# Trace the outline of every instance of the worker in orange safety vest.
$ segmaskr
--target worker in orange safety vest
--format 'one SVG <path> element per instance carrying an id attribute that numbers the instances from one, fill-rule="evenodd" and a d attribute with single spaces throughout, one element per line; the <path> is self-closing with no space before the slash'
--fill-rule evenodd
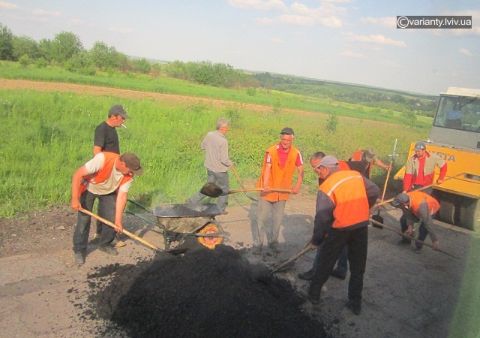
<path id="1" fill-rule="evenodd" d="M 368 230 L 370 207 L 374 205 L 380 193 L 380 188 L 355 170 L 338 170 L 338 160 L 332 156 L 325 156 L 315 169 L 319 177 L 325 180 L 321 185 L 317 194 L 317 203 L 313 235 L 310 243 L 315 247 L 322 243 L 319 254 L 321 263 L 316 269 L 309 288 L 308 297 L 312 304 L 319 304 L 321 288 L 331 273 L 342 249 L 347 245 L 348 251 L 348 259 L 350 266 L 350 274 L 347 307 L 357 316 L 361 311 L 363 280 L 366 265 L 368 242 Z"/>

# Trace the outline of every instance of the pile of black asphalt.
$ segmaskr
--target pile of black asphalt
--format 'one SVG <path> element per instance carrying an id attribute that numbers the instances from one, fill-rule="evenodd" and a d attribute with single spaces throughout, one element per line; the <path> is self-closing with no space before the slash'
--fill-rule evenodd
<path id="1" fill-rule="evenodd" d="M 90 306 L 85 309 L 84 319 L 103 319 L 105 326 L 98 329 L 96 334 L 101 336 L 152 337 L 327 337 L 325 330 L 321 323 L 307 315 L 302 307 L 304 300 L 295 292 L 287 281 L 277 278 L 263 266 L 253 265 L 243 258 L 241 252 L 230 247 L 221 245 L 214 250 L 199 247 L 177 256 L 161 253 L 150 261 L 140 261 L 134 265 L 111 265 L 98 268 L 88 276 L 89 286 L 88 302 Z"/>

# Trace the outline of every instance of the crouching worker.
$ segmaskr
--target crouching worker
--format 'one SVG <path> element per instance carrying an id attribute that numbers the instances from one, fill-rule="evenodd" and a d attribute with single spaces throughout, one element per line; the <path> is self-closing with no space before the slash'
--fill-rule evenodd
<path id="1" fill-rule="evenodd" d="M 433 216 L 436 214 L 440 207 L 439 203 L 435 198 L 424 192 L 420 191 L 414 191 L 412 192 L 398 194 L 391 203 L 394 207 L 402 209 L 403 213 L 400 219 L 401 230 L 406 236 L 413 237 L 414 232 L 413 223 L 420 222 L 418 237 L 418 240 L 423 242 L 429 233 L 431 238 L 434 250 L 439 248 L 439 241 L 432 229 Z M 423 245 L 421 242 L 416 241 L 416 252 L 420 252 Z M 410 244 L 410 240 L 404 237 L 401 241 L 401 243 Z"/>
<path id="2" fill-rule="evenodd" d="M 315 170 L 324 182 L 320 185 L 318 193 L 313 235 L 311 241 L 312 245 L 317 246 L 323 242 L 319 252 L 321 264 L 315 268 L 314 273 L 309 289 L 309 300 L 314 304 L 319 303 L 321 288 L 329 277 L 342 250 L 347 247 L 350 272 L 347 307 L 356 315 L 360 314 L 361 306 L 364 274 L 366 265 L 368 244 L 368 229 L 370 210 L 379 195 L 380 190 L 374 183 L 353 170 L 339 170 L 337 158 L 330 156 L 325 156 L 319 163 Z"/>
<path id="3" fill-rule="evenodd" d="M 75 262 L 79 265 L 84 264 L 86 256 L 91 217 L 81 212 L 80 208 L 92 211 L 95 200 L 98 199 L 98 215 L 114 223 L 117 227 L 116 231 L 120 233 L 123 231 L 122 218 L 127 199 L 128 191 L 135 175 L 142 175 L 142 170 L 139 159 L 134 153 L 125 153 L 121 155 L 109 152 L 100 152 L 92 159 L 76 170 L 72 178 L 71 197 L 71 207 L 79 212 L 73 238 L 73 248 L 75 256 Z M 115 229 L 105 225 L 102 229 L 99 246 L 99 250 L 112 255 L 117 255 L 117 251 L 111 244 L 115 237 Z"/>

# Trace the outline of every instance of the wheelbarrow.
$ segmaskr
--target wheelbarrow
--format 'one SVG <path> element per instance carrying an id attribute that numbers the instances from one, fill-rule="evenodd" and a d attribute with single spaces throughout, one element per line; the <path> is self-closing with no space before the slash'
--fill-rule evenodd
<path id="1" fill-rule="evenodd" d="M 165 250 L 169 250 L 173 247 L 177 247 L 183 243 L 187 237 L 195 237 L 200 244 L 210 249 L 214 249 L 216 245 L 221 244 L 225 236 L 222 227 L 214 218 L 223 213 L 216 204 L 203 204 L 196 210 L 189 208 L 182 204 L 170 204 L 158 206 L 153 210 L 153 214 L 157 219 L 157 224 L 164 238 Z"/>

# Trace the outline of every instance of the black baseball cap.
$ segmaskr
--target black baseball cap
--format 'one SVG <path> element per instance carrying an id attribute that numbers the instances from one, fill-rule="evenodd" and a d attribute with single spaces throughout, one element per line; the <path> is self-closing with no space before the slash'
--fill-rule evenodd
<path id="1" fill-rule="evenodd" d="M 120 116 L 127 120 L 128 117 L 127 113 L 125 110 L 122 105 L 114 105 L 110 108 L 108 116 Z"/>
<path id="2" fill-rule="evenodd" d="M 282 135 L 294 135 L 294 133 L 293 129 L 289 127 L 286 127 L 282 129 L 280 133 Z"/>

